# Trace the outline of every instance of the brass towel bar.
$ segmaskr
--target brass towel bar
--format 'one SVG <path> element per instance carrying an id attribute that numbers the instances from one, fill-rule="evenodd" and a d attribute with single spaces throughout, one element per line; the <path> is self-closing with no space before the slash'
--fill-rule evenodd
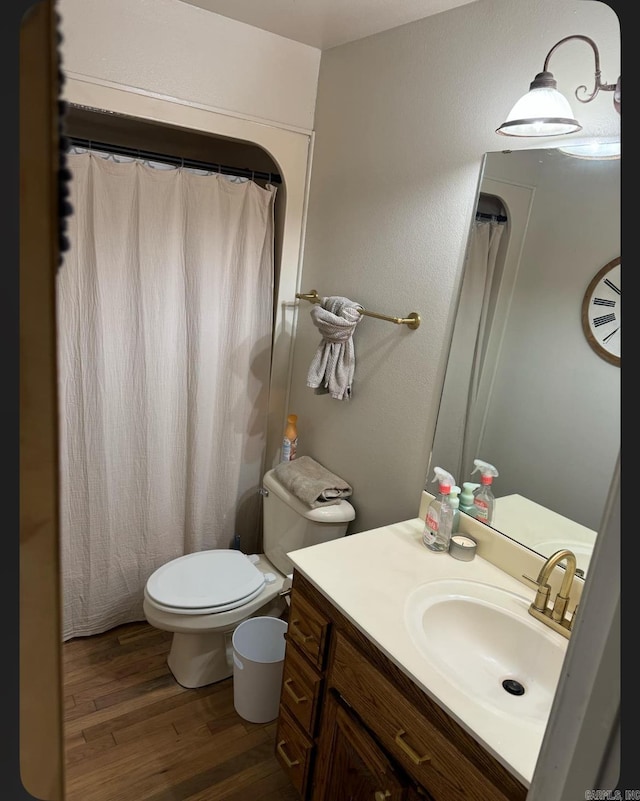
<path id="1" fill-rule="evenodd" d="M 417 312 L 412 312 L 405 318 L 394 317 L 385 315 L 364 309 L 360 307 L 360 314 L 392 322 L 396 324 L 402 324 L 407 325 L 410 329 L 414 330 L 419 327 L 421 320 L 420 316 Z M 296 293 L 296 298 L 308 301 L 312 303 L 319 303 L 323 300 L 315 289 L 308 293 Z"/>

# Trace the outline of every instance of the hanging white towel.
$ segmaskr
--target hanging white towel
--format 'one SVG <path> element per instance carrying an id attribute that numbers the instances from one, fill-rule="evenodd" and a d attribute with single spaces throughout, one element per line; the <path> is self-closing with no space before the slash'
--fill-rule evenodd
<path id="1" fill-rule="evenodd" d="M 327 392 L 335 399 L 348 400 L 351 396 L 353 378 L 355 370 L 355 351 L 352 337 L 356 326 L 362 317 L 360 305 L 344 297 L 335 296 L 323 298 L 321 303 L 313 306 L 310 313 L 313 321 L 322 334 L 322 340 L 312 360 L 307 377 L 307 386 L 322 392 Z"/>

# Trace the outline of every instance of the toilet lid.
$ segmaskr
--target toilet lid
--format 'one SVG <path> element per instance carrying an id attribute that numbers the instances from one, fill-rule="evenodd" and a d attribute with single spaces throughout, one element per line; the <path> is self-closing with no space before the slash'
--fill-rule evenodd
<path id="1" fill-rule="evenodd" d="M 173 609 L 223 611 L 240 606 L 259 594 L 265 583 L 264 575 L 241 551 L 218 549 L 189 554 L 175 559 L 157 569 L 148 579 L 146 587 L 148 596 L 157 603 Z"/>

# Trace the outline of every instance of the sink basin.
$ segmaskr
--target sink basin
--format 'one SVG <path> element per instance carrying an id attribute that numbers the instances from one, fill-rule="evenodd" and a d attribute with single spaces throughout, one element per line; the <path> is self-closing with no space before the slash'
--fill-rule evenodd
<path id="1" fill-rule="evenodd" d="M 529 546 L 546 557 L 551 555 L 558 550 L 566 548 L 572 551 L 576 557 L 577 567 L 585 572 L 588 568 L 593 549 L 593 545 L 564 539 L 556 539 L 537 542 Z"/>
<path id="2" fill-rule="evenodd" d="M 492 585 L 468 580 L 443 579 L 429 582 L 415 589 L 407 598 L 405 608 L 405 622 L 415 646 L 429 663 L 469 697 L 470 702 L 503 717 L 516 718 L 533 726 L 546 726 L 566 650 L 568 640 L 527 614 L 531 599 Z"/>

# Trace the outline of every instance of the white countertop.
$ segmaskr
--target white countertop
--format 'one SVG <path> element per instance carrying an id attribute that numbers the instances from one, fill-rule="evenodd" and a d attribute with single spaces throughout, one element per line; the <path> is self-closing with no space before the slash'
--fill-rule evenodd
<path id="1" fill-rule="evenodd" d="M 533 721 L 485 713 L 480 705 L 471 704 L 463 691 L 426 661 L 412 641 L 408 628 L 404 625 L 404 603 L 409 592 L 427 581 L 445 578 L 464 578 L 489 583 L 533 600 L 535 591 L 479 556 L 468 562 L 457 561 L 447 553 L 433 553 L 422 544 L 423 520 L 416 518 L 288 553 L 296 568 L 405 673 L 527 787 L 530 783 L 545 729 Z"/>
<path id="2" fill-rule="evenodd" d="M 596 538 L 598 533 L 518 494 L 513 494 L 495 499 L 493 527 L 547 557 L 560 548 L 568 548 L 574 552 L 577 560 L 577 567 L 586 572 L 588 568 Z"/>

